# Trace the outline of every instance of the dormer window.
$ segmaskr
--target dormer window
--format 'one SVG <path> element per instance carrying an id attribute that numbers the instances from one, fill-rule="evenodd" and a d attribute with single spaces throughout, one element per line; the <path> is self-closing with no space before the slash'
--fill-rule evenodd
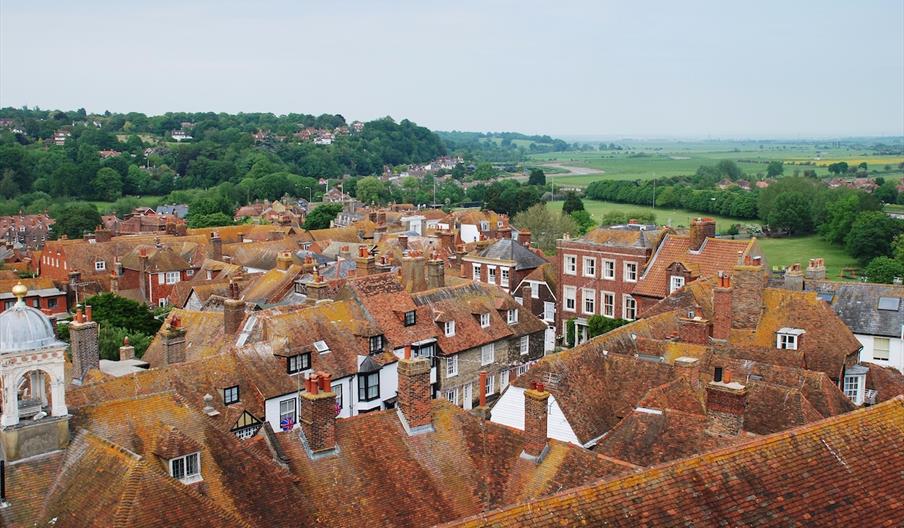
<path id="1" fill-rule="evenodd" d="M 169 460 L 170 475 L 186 484 L 196 482 L 201 480 L 200 467 L 200 453 L 196 452 L 180 457 Z"/>
<path id="2" fill-rule="evenodd" d="M 239 389 L 239 385 L 230 387 L 223 389 L 223 399 L 225 405 L 229 405 L 240 402 Z"/>
<path id="3" fill-rule="evenodd" d="M 287 358 L 287 374 L 294 374 L 311 368 L 311 353 L 304 353 L 291 356 Z"/>
<path id="4" fill-rule="evenodd" d="M 99 260 L 95 262 L 95 270 L 98 271 L 105 271 L 106 269 L 106 265 L 105 261 L 101 260 Z"/>
<path id="5" fill-rule="evenodd" d="M 409 327 L 407 326 L 412 326 L 416 324 L 416 312 L 413 310 L 404 313 L 404 326 Z"/>
<path id="6" fill-rule="evenodd" d="M 685 279 L 683 276 L 674 275 L 670 277 L 669 294 L 681 288 L 685 285 Z"/>
<path id="7" fill-rule="evenodd" d="M 507 311 L 507 321 L 509 325 L 517 324 L 518 320 L 518 310 L 516 309 L 510 309 L 508 310 Z"/>
<path id="8" fill-rule="evenodd" d="M 455 335 L 455 321 L 448 321 L 444 323 L 444 333 L 446 337 L 451 337 Z"/>
<path id="9" fill-rule="evenodd" d="M 483 313 L 479 315 L 480 324 L 481 328 L 488 328 L 490 325 L 490 317 L 489 313 Z"/>
<path id="10" fill-rule="evenodd" d="M 804 330 L 792 328 L 781 328 L 776 335 L 776 348 L 781 349 L 798 350 L 800 342 L 800 337 L 804 334 Z"/>
<path id="11" fill-rule="evenodd" d="M 378 335 L 369 337 L 369 353 L 373 354 L 382 353 L 384 346 L 383 335 Z"/>

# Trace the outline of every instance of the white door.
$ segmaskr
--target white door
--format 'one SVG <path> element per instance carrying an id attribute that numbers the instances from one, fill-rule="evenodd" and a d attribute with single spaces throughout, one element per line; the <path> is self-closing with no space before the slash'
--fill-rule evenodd
<path id="1" fill-rule="evenodd" d="M 553 351 L 555 347 L 555 332 L 554 328 L 550 328 L 548 327 L 545 332 L 544 349 L 545 354 Z"/>
<path id="2" fill-rule="evenodd" d="M 465 410 L 469 410 L 472 409 L 473 391 L 473 384 L 470 383 L 464 386 L 463 395 L 463 405 Z"/>

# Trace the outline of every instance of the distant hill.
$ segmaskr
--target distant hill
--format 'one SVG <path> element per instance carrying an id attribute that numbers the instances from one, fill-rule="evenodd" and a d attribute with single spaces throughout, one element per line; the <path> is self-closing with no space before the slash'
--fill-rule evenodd
<path id="1" fill-rule="evenodd" d="M 566 151 L 570 144 L 560 139 L 553 138 L 547 135 L 529 135 L 513 132 L 489 132 L 435 131 L 451 152 L 465 156 L 488 161 L 502 162 L 522 160 L 528 154 Z"/>

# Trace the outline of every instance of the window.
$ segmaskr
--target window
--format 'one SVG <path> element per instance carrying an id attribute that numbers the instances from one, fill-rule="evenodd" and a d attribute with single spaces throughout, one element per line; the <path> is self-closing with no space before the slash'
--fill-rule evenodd
<path id="1" fill-rule="evenodd" d="M 564 310 L 574 312 L 576 309 L 576 288 L 572 286 L 563 286 L 563 296 L 565 301 Z"/>
<path id="2" fill-rule="evenodd" d="M 610 318 L 614 318 L 615 314 L 615 304 L 615 295 L 610 292 L 602 292 L 602 315 Z"/>
<path id="3" fill-rule="evenodd" d="M 636 313 L 637 309 L 636 304 L 636 300 L 629 295 L 624 295 L 624 305 L 623 309 L 624 319 L 629 320 L 634 320 L 636 317 Z"/>
<path id="4" fill-rule="evenodd" d="M 499 375 L 500 377 L 500 393 L 509 385 L 509 370 L 502 370 Z"/>
<path id="5" fill-rule="evenodd" d="M 164 284 L 165 278 L 165 273 L 161 272 L 160 272 L 157 274 L 158 278 L 158 284 Z"/>
<path id="6" fill-rule="evenodd" d="M 900 306 L 901 299 L 896 297 L 880 297 L 878 303 L 878 309 L 885 311 L 898 311 Z"/>
<path id="7" fill-rule="evenodd" d="M 194 270 L 192 269 L 188 269 L 190 270 L 186 270 L 186 276 L 191 277 L 194 275 Z"/>
<path id="8" fill-rule="evenodd" d="M 182 457 L 175 458 L 170 460 L 170 472 L 171 476 L 185 483 L 195 482 L 201 480 L 200 469 L 200 453 L 193 453 Z"/>
<path id="9" fill-rule="evenodd" d="M 287 360 L 287 374 L 294 374 L 311 368 L 311 353 L 304 353 L 288 357 Z"/>
<path id="10" fill-rule="evenodd" d="M 496 283 L 496 268 L 494 267 L 488 266 L 488 282 L 494 284 Z"/>
<path id="11" fill-rule="evenodd" d="M 414 310 L 405 312 L 404 317 L 404 325 L 406 327 L 415 325 L 416 321 L 416 312 Z"/>
<path id="12" fill-rule="evenodd" d="M 543 321 L 554 321 L 555 317 L 555 303 L 547 301 L 545 301 L 544 304 Z"/>
<path id="13" fill-rule="evenodd" d="M 485 388 L 485 395 L 489 396 L 494 394 L 495 376 L 491 375 L 487 377 Z"/>
<path id="14" fill-rule="evenodd" d="M 481 328 L 486 328 L 490 326 L 490 317 L 489 313 L 483 313 L 479 315 L 480 319 L 480 324 Z"/>
<path id="15" fill-rule="evenodd" d="M 576 263 L 578 258 L 574 255 L 564 255 L 565 264 L 564 269 L 564 273 L 570 275 L 576 275 L 577 265 Z"/>
<path id="16" fill-rule="evenodd" d="M 458 388 L 452 388 L 444 391 L 444 397 L 449 401 L 454 404 L 458 405 Z"/>
<path id="17" fill-rule="evenodd" d="M 446 337 L 451 337 L 455 335 L 455 321 L 448 321 L 444 323 L 444 333 Z"/>
<path id="18" fill-rule="evenodd" d="M 313 343 L 316 350 L 321 354 L 322 354 L 326 353 L 330 351 L 328 345 L 323 340 L 319 340 Z"/>
<path id="19" fill-rule="evenodd" d="M 239 392 L 239 386 L 236 385 L 231 387 L 225 388 L 223 392 L 223 399 L 225 405 L 230 405 L 236 403 L 240 401 Z"/>
<path id="20" fill-rule="evenodd" d="M 423 345 L 416 347 L 413 351 L 415 357 L 421 357 L 430 358 L 434 357 L 436 349 L 436 345 L 435 342 Z"/>
<path id="21" fill-rule="evenodd" d="M 508 287 L 509 285 L 509 268 L 506 268 L 502 267 L 504 268 L 500 268 L 501 275 L 500 286 L 504 287 Z"/>
<path id="22" fill-rule="evenodd" d="M 446 359 L 446 377 L 455 377 L 458 373 L 458 355 L 452 356 Z"/>
<path id="23" fill-rule="evenodd" d="M 495 350 L 494 343 L 489 343 L 481 347 L 481 366 L 490 364 L 494 362 Z"/>
<path id="24" fill-rule="evenodd" d="M 676 276 L 672 275 L 670 278 L 669 294 L 683 287 L 685 283 L 685 278 L 682 276 Z"/>
<path id="25" fill-rule="evenodd" d="M 779 333 L 777 336 L 777 343 L 776 348 L 782 349 L 797 350 L 798 346 L 798 336 L 793 334 Z"/>
<path id="26" fill-rule="evenodd" d="M 52 308 L 50 309 L 57 307 L 58 302 L 56 298 L 49 298 L 47 304 L 48 308 Z"/>
<path id="27" fill-rule="evenodd" d="M 170 272 L 166 272 L 166 284 L 174 284 L 180 282 L 180 271 L 172 271 Z"/>
<path id="28" fill-rule="evenodd" d="M 873 359 L 880 360 L 889 360 L 890 338 L 874 337 L 873 340 Z"/>
<path id="29" fill-rule="evenodd" d="M 480 281 L 481 279 L 481 265 L 479 264 L 473 264 L 473 280 L 476 281 Z"/>
<path id="30" fill-rule="evenodd" d="M 374 354 L 382 352 L 384 347 L 383 339 L 383 335 L 378 335 L 369 337 L 369 353 Z"/>
<path id="31" fill-rule="evenodd" d="M 293 429 L 297 421 L 296 408 L 296 399 L 294 398 L 284 400 L 280 401 L 280 428 L 285 431 Z"/>
<path id="32" fill-rule="evenodd" d="M 343 405 L 343 386 L 340 382 L 340 384 L 332 385 L 331 389 L 336 395 L 336 401 L 337 413 L 342 411 Z"/>
<path id="33" fill-rule="evenodd" d="M 849 397 L 853 403 L 858 404 L 862 403 L 860 395 L 860 387 L 863 376 L 857 375 L 853 375 L 844 377 L 844 394 Z"/>
<path id="34" fill-rule="evenodd" d="M 106 267 L 105 261 L 101 260 L 95 262 L 95 270 L 98 271 L 103 271 L 107 268 Z"/>
<path id="35" fill-rule="evenodd" d="M 375 372 L 359 375 L 358 379 L 359 387 L 359 401 L 373 401 L 379 397 L 379 371 Z"/>
<path id="36" fill-rule="evenodd" d="M 596 277 L 596 257 L 583 257 L 583 275 L 586 277 Z"/>
<path id="37" fill-rule="evenodd" d="M 518 320 L 518 310 L 516 309 L 510 309 L 508 310 L 507 311 L 507 321 L 509 325 L 517 324 Z"/>
<path id="38" fill-rule="evenodd" d="M 520 338 L 519 351 L 521 355 L 527 355 L 529 351 L 529 336 L 525 335 Z"/>
<path id="39" fill-rule="evenodd" d="M 602 275 L 603 279 L 611 280 L 615 279 L 615 260 L 603 260 L 603 266 Z"/>
<path id="40" fill-rule="evenodd" d="M 595 290 L 589 289 L 582 289 L 583 307 L 583 313 L 591 315 L 595 313 L 595 304 L 596 294 Z"/>
<path id="41" fill-rule="evenodd" d="M 637 263 L 633 262 L 626 262 L 624 265 L 624 282 L 637 282 Z"/>
<path id="42" fill-rule="evenodd" d="M 535 299 L 539 298 L 539 283 L 537 282 L 530 282 L 531 298 Z"/>

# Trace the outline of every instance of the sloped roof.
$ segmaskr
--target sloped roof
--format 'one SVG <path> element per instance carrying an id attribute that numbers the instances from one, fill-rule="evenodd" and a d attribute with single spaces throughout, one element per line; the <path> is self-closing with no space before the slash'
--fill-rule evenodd
<path id="1" fill-rule="evenodd" d="M 483 258 L 501 260 L 515 261 L 515 269 L 520 271 L 539 267 L 546 263 L 546 260 L 521 244 L 509 238 L 505 238 L 497 241 L 485 248 L 476 252 L 476 256 Z"/>
<path id="2" fill-rule="evenodd" d="M 170 325 L 174 316 L 179 316 L 181 326 L 185 329 L 185 359 L 189 361 L 217 354 L 227 345 L 225 333 L 223 312 L 209 311 L 197 311 L 174 308 L 168 314 L 163 326 L 162 331 Z M 152 366 L 160 366 L 166 364 L 166 353 L 164 349 L 162 336 L 159 331 L 153 338 L 142 359 L 146 361 Z"/>
<path id="3" fill-rule="evenodd" d="M 146 271 L 152 273 L 171 271 L 181 271 L 193 268 L 191 264 L 184 258 L 169 247 L 157 248 L 154 246 L 146 246 L 142 245 L 136 247 L 126 255 L 122 257 L 121 261 L 124 268 L 134 270 L 139 270 L 140 251 L 147 251 L 147 256 Z"/>
<path id="4" fill-rule="evenodd" d="M 878 526 L 897 524 L 904 515 L 904 504 L 898 498 L 904 476 L 904 397 L 875 406 L 831 418 L 706 454 L 654 467 L 640 473 L 608 479 L 539 499 L 452 523 L 447 526 L 529 526 L 533 528 L 573 525 L 602 526 L 723 526 L 775 526 L 779 525 L 812 526 L 847 524 Z M 863 482 L 870 482 L 868 493 L 864 491 Z"/>
<path id="5" fill-rule="evenodd" d="M 369 319 L 381 328 L 389 344 L 394 348 L 402 347 L 425 339 L 436 338 L 440 333 L 429 306 L 416 306 L 411 294 L 403 289 L 395 274 L 383 273 L 350 280 L 346 284 L 353 297 L 364 309 Z M 415 324 L 408 326 L 404 325 L 404 313 L 415 311 Z"/>
<path id="6" fill-rule="evenodd" d="M 620 228 L 600 227 L 590 231 L 577 241 L 590 242 L 606 246 L 619 247 L 652 248 L 656 248 L 664 236 L 669 230 L 666 228 L 660 228 L 653 230 L 630 229 Z"/>
<path id="7" fill-rule="evenodd" d="M 302 271 L 301 266 L 296 265 L 292 265 L 286 270 L 272 269 L 262 274 L 250 282 L 241 292 L 241 297 L 245 302 L 256 303 L 265 305 L 275 303 L 282 299 L 294 286 L 294 282 L 300 275 Z"/>
<path id="8" fill-rule="evenodd" d="M 883 366 L 870 363 L 862 363 L 869 368 L 866 380 L 866 388 L 877 391 L 876 402 L 882 402 L 904 394 L 904 374 L 893 367 Z"/>
<path id="9" fill-rule="evenodd" d="M 852 331 L 857 334 L 892 337 L 901 337 L 901 332 L 904 325 L 904 286 L 896 285 L 864 283 L 846 283 L 823 281 L 805 281 L 806 289 L 822 293 L 832 293 L 831 307 Z M 898 299 L 897 309 L 893 310 L 879 309 L 879 299 L 884 297 Z"/>

